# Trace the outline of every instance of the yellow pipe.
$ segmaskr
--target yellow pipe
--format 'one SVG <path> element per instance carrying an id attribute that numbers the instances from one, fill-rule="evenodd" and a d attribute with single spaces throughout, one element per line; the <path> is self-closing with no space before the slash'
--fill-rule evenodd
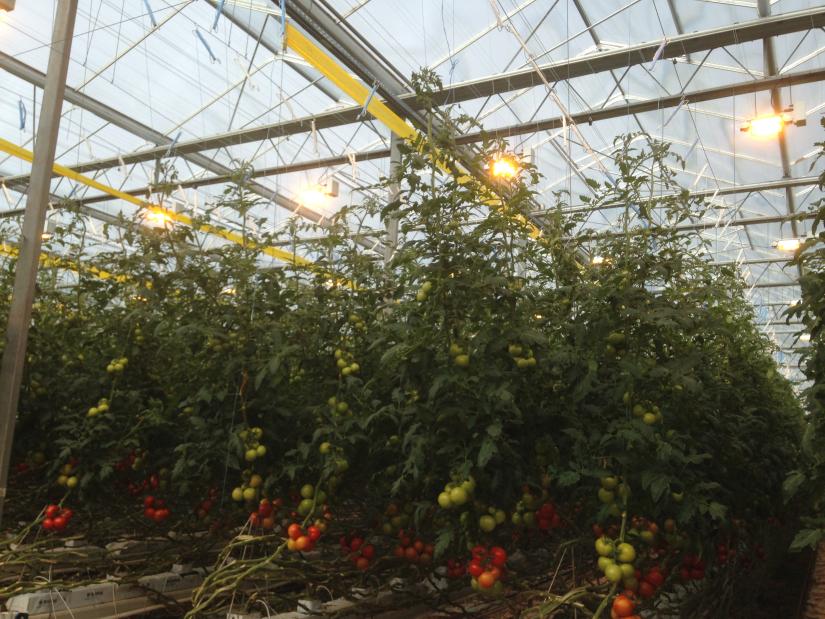
<path id="1" fill-rule="evenodd" d="M 100 279 L 114 279 L 119 282 L 127 281 L 126 276 L 117 275 L 93 266 L 83 266 L 73 261 L 50 254 L 46 252 L 41 252 L 39 259 L 43 266 L 49 268 L 60 268 L 77 272 L 85 270 L 91 273 Z M 4 242 L 0 244 L 0 255 L 2 255 L 16 260 L 19 255 L 19 249 L 13 245 Z"/>
<path id="2" fill-rule="evenodd" d="M 305 59 L 356 102 L 362 105 L 367 101 L 370 91 L 361 82 L 354 78 L 335 60 L 322 50 L 291 24 L 286 23 L 286 45 Z M 420 136 L 419 132 L 377 98 L 373 96 L 366 109 L 376 118 L 402 139 L 412 142 Z M 485 204 L 496 207 L 504 207 L 501 198 L 495 195 L 482 185 L 481 189 Z M 537 238 L 542 232 L 522 215 L 517 215 L 516 220 L 530 227 L 530 237 Z M 455 178 L 461 184 L 466 184 L 475 180 L 466 173 Z M 436 160 L 438 167 L 448 173 L 453 173 L 443 162 Z"/>
<path id="3" fill-rule="evenodd" d="M 54 173 L 135 205 L 147 209 L 151 212 L 159 213 L 168 219 L 243 246 L 257 249 L 263 253 L 281 260 L 302 266 L 312 266 L 312 261 L 272 246 L 263 246 L 246 239 L 238 233 L 219 227 L 207 224 L 197 224 L 188 216 L 145 201 L 95 180 L 59 164 L 55 163 L 52 168 Z M 29 162 L 33 162 L 33 153 L 0 137 L 0 151 Z"/>

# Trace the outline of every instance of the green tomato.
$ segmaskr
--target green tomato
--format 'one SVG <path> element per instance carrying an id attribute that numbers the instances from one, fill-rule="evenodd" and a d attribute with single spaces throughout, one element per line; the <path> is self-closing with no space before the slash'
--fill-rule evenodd
<path id="1" fill-rule="evenodd" d="M 249 462 L 250 462 L 254 461 L 257 457 L 257 450 L 252 448 L 249 449 L 245 451 L 245 460 Z"/>
<path id="2" fill-rule="evenodd" d="M 615 565 L 615 561 L 609 557 L 605 556 L 600 556 L 597 562 L 599 569 L 603 572 L 611 565 Z"/>
<path id="3" fill-rule="evenodd" d="M 315 489 L 313 485 L 309 484 L 305 484 L 300 490 L 300 494 L 303 499 L 311 499 L 315 494 Z"/>
<path id="4" fill-rule="evenodd" d="M 451 502 L 454 506 L 459 507 L 465 504 L 469 498 L 468 494 L 464 488 L 460 486 L 453 488 L 450 492 L 449 497 Z"/>
<path id="5" fill-rule="evenodd" d="M 603 557 L 611 557 L 614 552 L 614 546 L 612 542 L 606 537 L 603 536 L 595 540 L 595 549 L 598 554 Z"/>
<path id="6" fill-rule="evenodd" d="M 515 526 L 520 526 L 522 523 L 522 515 L 518 512 L 514 512 L 511 516 L 511 523 Z"/>
<path id="7" fill-rule="evenodd" d="M 604 488 L 600 488 L 598 492 L 598 497 L 601 502 L 605 504 L 613 503 L 615 499 L 615 495 L 613 491 Z"/>
<path id="8" fill-rule="evenodd" d="M 314 501 L 310 498 L 304 498 L 299 504 L 297 510 L 298 514 L 302 516 L 307 516 L 313 508 Z"/>
<path id="9" fill-rule="evenodd" d="M 496 510 L 494 517 L 497 525 L 498 524 L 502 524 L 506 521 L 507 517 L 506 514 L 507 513 L 502 510 Z"/>
<path id="10" fill-rule="evenodd" d="M 627 579 L 635 576 L 635 567 L 630 563 L 623 563 L 619 566 L 622 572 L 623 579 Z"/>
<path id="11" fill-rule="evenodd" d="M 237 487 L 232 490 L 231 497 L 233 500 L 239 502 L 243 500 L 243 490 L 239 487 Z"/>
<path id="12" fill-rule="evenodd" d="M 495 529 L 496 525 L 496 521 L 494 517 L 489 515 L 484 515 L 479 518 L 479 527 L 485 532 L 490 533 Z"/>
<path id="13" fill-rule="evenodd" d="M 450 493 L 444 491 L 439 494 L 437 500 L 440 507 L 444 509 L 450 509 L 454 506 L 451 500 Z"/>
<path id="14" fill-rule="evenodd" d="M 622 580 L 622 571 L 618 565 L 613 564 L 607 567 L 605 571 L 605 576 L 609 582 L 613 583 L 617 583 Z"/>
<path id="15" fill-rule="evenodd" d="M 632 563 L 636 558 L 636 552 L 633 546 L 629 543 L 623 542 L 618 545 L 617 550 L 617 558 L 619 562 L 626 563 Z"/>
<path id="16" fill-rule="evenodd" d="M 456 366 L 463 367 L 468 367 L 470 363 L 469 355 L 465 354 L 459 354 L 454 358 L 454 362 Z"/>
<path id="17" fill-rule="evenodd" d="M 607 490 L 611 490 L 615 489 L 618 485 L 618 479 L 613 476 L 606 476 L 601 479 L 601 487 Z"/>

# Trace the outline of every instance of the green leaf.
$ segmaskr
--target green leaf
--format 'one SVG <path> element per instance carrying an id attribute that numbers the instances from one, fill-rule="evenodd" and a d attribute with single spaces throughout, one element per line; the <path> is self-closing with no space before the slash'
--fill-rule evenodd
<path id="1" fill-rule="evenodd" d="M 557 480 L 559 487 L 569 487 L 574 485 L 580 481 L 581 476 L 578 472 L 574 471 L 565 471 L 558 476 Z"/>
<path id="2" fill-rule="evenodd" d="M 815 548 L 824 537 L 825 539 L 825 529 L 803 529 L 798 532 L 791 543 L 790 547 L 790 551 L 794 552 L 798 552 L 806 548 Z"/>
<path id="3" fill-rule="evenodd" d="M 483 442 L 478 454 L 477 465 L 482 468 L 487 464 L 498 451 L 498 448 L 491 438 L 487 437 Z"/>
<path id="4" fill-rule="evenodd" d="M 783 483 L 783 495 L 786 502 L 791 499 L 805 482 L 807 478 L 805 474 L 801 471 L 796 470 L 789 473 Z"/>

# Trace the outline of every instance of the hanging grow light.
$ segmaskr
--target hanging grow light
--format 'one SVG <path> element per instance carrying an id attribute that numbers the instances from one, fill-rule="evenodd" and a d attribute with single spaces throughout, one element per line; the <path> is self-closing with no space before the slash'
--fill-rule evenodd
<path id="1" fill-rule="evenodd" d="M 490 171 L 493 176 L 500 179 L 509 180 L 517 176 L 519 172 L 519 165 L 515 157 L 508 155 L 499 155 L 492 160 L 490 164 Z"/>
<path id="2" fill-rule="evenodd" d="M 298 201 L 303 205 L 309 207 L 323 207 L 329 202 L 329 198 L 339 196 L 339 183 L 335 180 L 330 180 L 325 183 L 315 183 L 304 186 L 299 192 Z"/>
<path id="3" fill-rule="evenodd" d="M 166 213 L 162 211 L 158 210 L 149 210 L 146 214 L 144 218 L 145 222 L 158 226 L 163 226 L 170 222 L 172 218 Z"/>
<path id="4" fill-rule="evenodd" d="M 757 139 L 767 139 L 775 137 L 781 133 L 788 125 L 802 126 L 806 125 L 806 119 L 794 120 L 793 115 L 793 106 L 791 105 L 780 113 L 774 113 L 756 117 L 747 121 L 745 124 L 740 127 L 740 131 L 745 132 Z"/>
<path id="5" fill-rule="evenodd" d="M 797 238 L 792 238 L 790 239 L 781 239 L 774 242 L 772 246 L 780 251 L 787 252 L 794 252 L 798 250 L 801 245 L 802 241 Z"/>

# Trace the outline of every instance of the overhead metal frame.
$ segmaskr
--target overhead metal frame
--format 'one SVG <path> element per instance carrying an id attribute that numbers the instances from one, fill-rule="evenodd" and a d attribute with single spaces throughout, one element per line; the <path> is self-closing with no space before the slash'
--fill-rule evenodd
<path id="1" fill-rule="evenodd" d="M 762 39 L 766 36 L 792 33 L 825 26 L 825 6 L 765 18 L 736 25 L 688 34 L 671 39 L 662 54 L 662 58 L 672 58 L 695 52 Z M 175 146 L 174 155 L 183 156 L 202 151 L 229 147 L 339 126 L 358 122 L 362 106 L 355 105 L 289 121 L 179 142 Z M 651 60 L 659 47 L 658 42 L 638 45 L 542 65 L 539 71 L 548 79 L 557 81 L 645 63 Z M 532 87 L 544 84 L 536 71 L 522 69 L 501 75 L 460 83 L 446 87 L 435 96 L 436 104 L 445 105 Z M 685 95 L 598 110 L 593 110 L 572 115 L 575 122 L 587 122 L 601 118 L 613 118 L 612 114 L 624 109 L 624 116 L 630 110 L 634 113 L 680 104 L 689 95 Z M 121 158 L 126 164 L 163 158 L 167 154 L 168 141 L 155 148 L 81 164 L 73 168 L 82 173 L 119 166 Z M 401 111 L 419 108 L 413 93 L 396 96 L 388 105 L 400 105 Z M 559 117 L 550 125 L 535 123 L 536 132 L 560 126 L 562 121 Z M 731 86 L 733 93 L 742 94 L 756 91 L 747 89 L 747 84 Z M 790 83 L 776 82 L 775 87 L 781 87 Z M 392 75 L 391 71 L 386 74 L 387 80 Z M 502 136 L 507 132 L 492 134 Z M 22 180 L 22 176 L 11 180 Z"/>

